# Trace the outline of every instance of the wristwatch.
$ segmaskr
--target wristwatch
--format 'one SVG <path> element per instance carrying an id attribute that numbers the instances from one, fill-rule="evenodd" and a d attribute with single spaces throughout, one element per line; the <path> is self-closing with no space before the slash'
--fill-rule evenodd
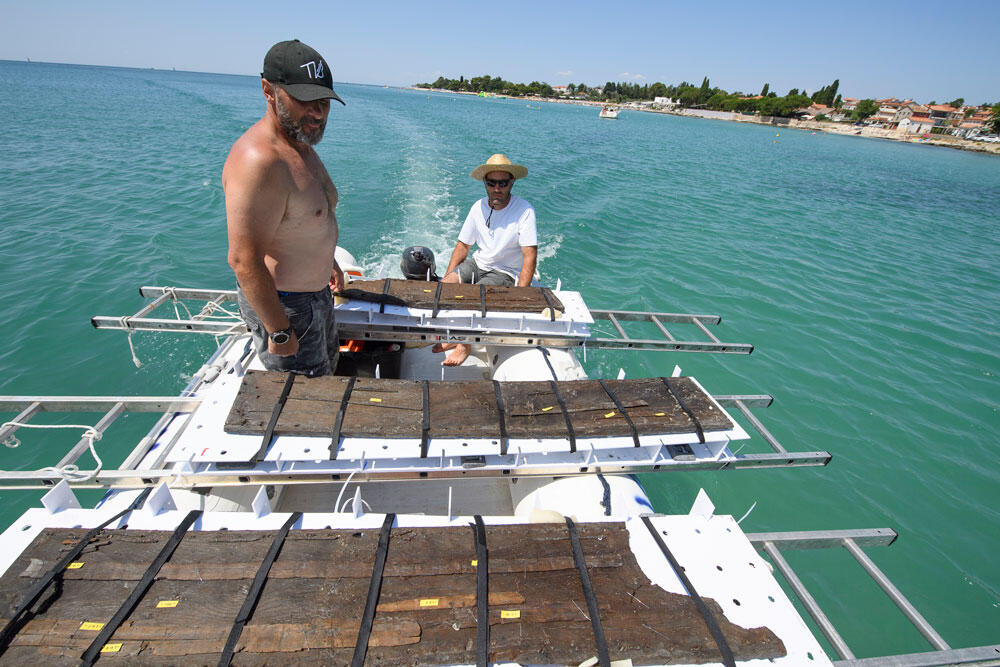
<path id="1" fill-rule="evenodd" d="M 293 332 L 292 325 L 284 329 L 279 330 L 269 334 L 269 340 L 278 345 L 286 344 L 290 339 Z"/>

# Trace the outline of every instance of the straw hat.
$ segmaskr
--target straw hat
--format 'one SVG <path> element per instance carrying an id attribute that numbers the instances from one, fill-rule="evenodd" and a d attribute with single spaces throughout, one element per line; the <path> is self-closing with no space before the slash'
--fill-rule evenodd
<path id="1" fill-rule="evenodd" d="M 503 171 L 509 173 L 513 178 L 517 179 L 524 178 L 528 172 L 527 168 L 522 165 L 514 164 L 503 154 L 494 154 L 483 164 L 472 171 L 470 175 L 473 179 L 482 180 L 486 174 L 496 171 Z"/>

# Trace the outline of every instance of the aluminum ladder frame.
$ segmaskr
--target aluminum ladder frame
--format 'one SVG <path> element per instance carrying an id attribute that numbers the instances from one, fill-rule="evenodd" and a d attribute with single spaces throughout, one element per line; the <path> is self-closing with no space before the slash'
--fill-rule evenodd
<path id="1" fill-rule="evenodd" d="M 764 552 L 783 577 L 839 657 L 835 665 L 847 667 L 877 667 L 900 666 L 909 667 L 964 664 L 1000 664 L 1000 644 L 958 649 L 951 648 L 941 636 L 863 550 L 862 546 L 889 546 L 896 540 L 897 533 L 888 527 L 879 529 L 749 533 L 745 535 L 758 551 Z M 782 550 L 833 548 L 845 548 L 863 569 L 931 645 L 933 651 L 858 659 L 854 654 L 790 565 L 781 554 Z"/>
<path id="2" fill-rule="evenodd" d="M 331 470 L 308 472 L 290 477 L 279 468 L 273 470 L 265 464 L 252 471 L 214 470 L 209 474 L 162 466 L 176 439 L 164 445 L 151 468 L 136 468 L 150 452 L 164 428 L 175 418 L 189 419 L 202 400 L 196 397 L 54 396 L 0 396 L 0 412 L 20 412 L 13 421 L 25 423 L 40 412 L 91 413 L 106 412 L 94 428 L 102 435 L 116 419 L 126 412 L 163 412 L 162 416 L 117 468 L 107 466 L 90 479 L 83 481 L 67 479 L 73 488 L 137 488 L 168 480 L 172 486 L 238 485 L 252 483 L 282 484 L 330 481 Z M 786 467 L 825 466 L 833 457 L 828 451 L 790 452 L 777 440 L 750 409 L 770 406 L 774 400 L 769 395 L 720 395 L 714 397 L 721 405 L 737 408 L 773 452 L 737 454 L 737 461 L 705 461 L 668 465 L 653 462 L 648 465 L 630 466 L 626 472 L 678 471 Z M 35 471 L 0 471 L 0 489 L 33 489 L 51 487 L 64 478 L 56 470 L 43 468 Z M 83 437 L 62 457 L 56 467 L 72 465 L 89 449 L 89 440 Z M 359 481 L 385 481 L 397 478 L 392 476 L 381 477 L 366 469 L 363 460 L 357 467 L 334 471 L 338 474 L 356 473 Z M 477 476 L 475 470 L 457 472 L 428 469 L 427 476 L 437 479 Z M 568 467 L 557 472 L 560 476 L 588 474 L 586 469 Z M 0 429 L 0 442 L 17 431 L 17 424 Z M 196 376 L 182 393 L 190 394 L 205 378 Z M 527 477 L 537 473 L 523 471 L 515 476 Z M 482 474 L 501 475 L 494 470 Z M 228 346 L 237 338 L 230 336 Z"/>
<path id="3" fill-rule="evenodd" d="M 392 327 L 342 328 L 343 337 L 370 340 L 426 342 L 443 335 L 452 340 L 459 335 L 469 343 L 521 346 L 578 347 L 602 349 L 615 349 L 750 354 L 754 349 L 752 344 L 722 342 L 705 326 L 721 324 L 721 316 L 713 315 L 594 309 L 589 311 L 593 319 L 610 321 L 618 337 L 592 337 L 585 339 L 549 333 L 534 333 L 516 334 L 508 332 L 490 333 L 475 329 L 465 330 L 458 327 L 429 327 L 421 329 Z M 232 333 L 241 326 L 239 322 L 214 322 L 207 319 L 223 303 L 236 301 L 236 291 L 142 286 L 139 295 L 154 300 L 129 317 L 95 316 L 90 321 L 95 328 L 134 331 L 165 331 L 219 335 Z M 181 300 L 197 300 L 207 302 L 198 314 L 188 319 L 149 317 L 160 307 Z M 622 322 L 652 322 L 663 335 L 662 339 L 636 338 L 629 335 Z M 663 323 L 687 324 L 697 326 L 707 340 L 679 340 Z"/>

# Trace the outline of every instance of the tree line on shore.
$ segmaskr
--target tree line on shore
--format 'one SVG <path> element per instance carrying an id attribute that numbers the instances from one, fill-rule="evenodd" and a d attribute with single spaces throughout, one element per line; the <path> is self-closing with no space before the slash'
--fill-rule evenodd
<path id="1" fill-rule="evenodd" d="M 583 83 L 567 85 L 567 92 L 570 97 L 590 101 L 620 103 L 634 101 L 652 101 L 658 97 L 670 98 L 682 108 L 696 108 L 745 113 L 759 113 L 765 116 L 790 117 L 798 110 L 816 103 L 841 111 L 844 102 L 839 92 L 839 79 L 809 95 L 802 89 L 792 88 L 785 96 L 778 96 L 766 82 L 758 95 L 738 91 L 730 92 L 712 86 L 706 76 L 699 87 L 685 81 L 676 85 L 667 85 L 661 82 L 640 85 L 636 83 L 607 81 L 603 87 L 589 87 Z M 550 84 L 536 81 L 527 84 L 507 82 L 500 77 L 484 76 L 454 79 L 439 77 L 434 83 L 419 83 L 414 87 L 462 92 L 502 94 L 512 96 L 557 97 Z M 846 115 L 853 120 L 859 121 L 874 115 L 879 109 L 878 103 L 871 99 L 862 99 Z M 994 131 L 1000 130 L 1000 103 L 993 105 Z M 965 102 L 960 98 L 950 103 L 958 108 Z"/>

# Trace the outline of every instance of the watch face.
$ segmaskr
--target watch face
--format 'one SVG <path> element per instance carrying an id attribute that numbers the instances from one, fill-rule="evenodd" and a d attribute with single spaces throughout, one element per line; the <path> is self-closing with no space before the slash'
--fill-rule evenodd
<path id="1" fill-rule="evenodd" d="M 290 335 L 285 331 L 279 331 L 269 335 L 270 339 L 276 344 L 279 345 L 286 343 L 290 339 Z"/>

